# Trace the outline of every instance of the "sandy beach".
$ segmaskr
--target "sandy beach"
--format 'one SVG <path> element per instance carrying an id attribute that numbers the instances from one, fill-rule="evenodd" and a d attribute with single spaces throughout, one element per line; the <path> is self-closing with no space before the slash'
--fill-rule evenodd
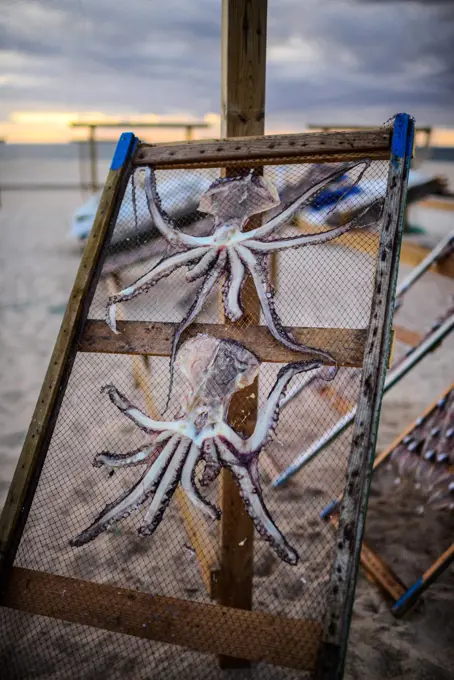
<path id="1" fill-rule="evenodd" d="M 98 388 L 112 381 L 136 403 L 144 406 L 143 394 L 133 384 L 130 359 L 124 356 L 84 354 L 77 358 L 15 565 L 173 597 L 209 602 L 174 500 L 156 534 L 149 543 L 136 535 L 139 519 L 136 513 L 86 547 L 73 550 L 68 543 L 106 505 L 138 477 L 134 469 L 110 475 L 90 465 L 95 453 L 102 450 L 130 451 L 144 442 L 143 436 L 112 407 Z M 67 238 L 68 225 L 64 221 L 81 202 L 77 192 L 4 192 L 0 214 L 0 507 L 4 501 L 26 433 L 80 259 L 80 249 Z M 48 678 L 53 680 L 195 678 L 285 679 L 306 677 L 300 672 L 260 664 L 249 671 L 221 672 L 215 658 L 163 643 L 155 643 L 2 609 L 0 613 L 0 658 L 5 680 Z M 333 550 L 334 532 L 319 519 L 320 510 L 342 491 L 351 433 L 347 433 L 296 476 L 288 487 L 275 491 L 269 486 L 271 465 L 261 467 L 265 501 L 277 523 L 301 556 L 296 568 L 281 563 L 265 542 L 256 535 L 254 566 L 254 609 L 296 618 L 321 619 Z M 361 573 L 358 580 L 345 676 L 346 680 L 449 680 L 454 668 L 453 634 L 454 572 L 449 568 L 413 611 L 400 621 L 391 616 L 387 600 Z M 374 259 L 336 245 L 323 250 L 323 269 L 312 249 L 308 256 L 310 266 L 301 270 L 299 259 L 281 256 L 278 291 L 292 289 L 292 296 L 276 298 L 285 324 L 366 327 Z M 374 476 L 365 537 L 406 584 L 410 586 L 452 541 L 453 517 L 424 507 L 416 489 L 400 489 L 386 465 Z M 383 399 L 377 451 L 381 451 L 447 387 L 452 377 L 454 338 L 449 338 Z M 297 453 L 340 417 L 316 389 L 310 388 L 284 410 L 268 456 L 283 469 Z M 454 280 L 428 273 L 411 291 L 395 320 L 400 325 L 422 333 L 445 310 L 454 294 Z M 176 320 L 182 316 L 175 297 L 185 284 L 181 269 L 172 278 L 172 297 L 160 283 L 153 299 L 153 320 Z M 159 413 L 163 410 L 168 374 L 168 359 L 152 358 L 150 380 Z M 265 365 L 261 374 L 260 400 L 262 404 L 280 365 Z M 145 318 L 152 308 L 148 297 L 128 305 L 128 319 Z M 353 401 L 357 383 L 350 381 L 346 368 L 340 373 L 336 387 Z M 100 284 L 91 309 L 91 317 L 102 318 L 107 289 Z M 176 414 L 183 384 L 177 379 L 168 419 Z M 213 321 L 217 313 L 217 299 L 213 297 L 199 320 Z M 147 269 L 141 264 L 127 273 L 131 280 Z M 404 346 L 396 343 L 395 356 L 404 351 Z M 410 269 L 401 265 L 400 281 Z M 327 295 L 317 296 L 322 284 Z M 214 486 L 208 498 L 217 498 Z"/>

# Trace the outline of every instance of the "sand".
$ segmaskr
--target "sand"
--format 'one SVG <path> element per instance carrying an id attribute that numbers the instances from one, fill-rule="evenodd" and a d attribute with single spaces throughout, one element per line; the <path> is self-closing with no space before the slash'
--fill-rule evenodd
<path id="1" fill-rule="evenodd" d="M 109 477 L 106 471 L 90 467 L 94 452 L 105 449 L 128 451 L 144 440 L 131 424 L 122 419 L 99 392 L 99 386 L 112 380 L 137 403 L 144 403 L 132 380 L 129 358 L 83 355 L 77 359 L 16 563 L 20 566 L 203 602 L 208 601 L 174 501 L 151 545 L 137 538 L 137 515 L 83 549 L 72 550 L 67 541 L 90 522 L 101 507 L 137 478 L 134 470 Z M 4 501 L 41 384 L 81 254 L 65 237 L 63 219 L 80 201 L 76 193 L 4 195 L 0 216 L 1 238 L 0 355 L 0 505 Z M 213 658 L 162 643 L 152 643 L 2 610 L 0 642 L 3 677 L 8 678 L 226 678 Z M 263 465 L 264 497 L 280 528 L 300 553 L 301 561 L 295 569 L 282 564 L 263 541 L 255 539 L 254 609 L 290 616 L 320 619 L 330 570 L 334 533 L 318 519 L 320 510 L 341 491 L 348 452 L 348 434 L 301 473 L 293 485 L 277 493 L 269 487 L 271 465 Z M 345 678 L 375 680 L 383 677 L 422 680 L 450 678 L 454 669 L 453 630 L 454 578 L 449 569 L 405 619 L 397 620 L 389 613 L 389 602 L 361 574 L 358 580 Z M 452 541 L 452 517 L 423 507 L 416 491 L 402 494 L 385 467 L 374 476 L 365 538 L 409 586 Z M 321 272 L 317 260 L 301 272 L 297 260 L 281 260 L 280 288 L 292 286 L 292 299 L 281 302 L 281 312 L 300 324 L 362 326 L 367 318 L 367 305 L 362 304 L 372 264 L 340 247 L 323 252 L 330 264 Z M 384 398 L 378 441 L 379 452 L 447 386 L 452 373 L 454 339 L 450 338 Z M 339 416 L 315 390 L 309 390 L 284 411 L 270 456 L 282 467 Z M 411 293 L 396 322 L 422 332 L 445 307 L 454 290 L 454 282 L 430 273 Z M 303 674 L 262 664 L 249 671 L 228 673 L 237 678 L 303 678 Z M 166 359 L 153 359 L 151 368 L 158 409 L 163 407 L 168 372 Z M 156 288 L 159 313 L 155 319 L 177 319 L 182 313 L 164 287 Z M 279 366 L 267 367 L 262 376 L 262 400 Z M 338 384 L 348 398 L 354 398 L 354 386 L 343 371 Z M 105 290 L 101 287 L 92 307 L 92 316 L 101 316 Z M 213 299 L 204 314 L 206 320 L 214 318 L 217 302 Z M 129 318 L 141 318 L 140 304 L 128 308 Z M 316 298 L 321 281 L 326 282 L 327 298 Z M 171 409 L 176 410 L 181 384 L 177 382 Z M 177 273 L 173 290 L 180 290 L 184 279 Z M 54 209 L 48 212 L 50 195 Z"/>

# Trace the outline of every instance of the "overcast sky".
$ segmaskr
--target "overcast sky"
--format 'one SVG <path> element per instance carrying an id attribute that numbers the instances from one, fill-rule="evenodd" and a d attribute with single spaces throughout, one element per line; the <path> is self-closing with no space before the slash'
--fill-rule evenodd
<path id="1" fill-rule="evenodd" d="M 202 117 L 208 112 L 219 113 L 220 89 L 220 60 L 221 0 L 2 0 L 0 16 L 0 120 L 5 121 L 19 112 L 101 112 L 108 115 L 167 114 Z M 268 131 L 300 129 L 308 122 L 381 123 L 398 111 L 413 113 L 419 123 L 454 127 L 454 1 L 292 0 L 269 0 L 266 119 Z"/>

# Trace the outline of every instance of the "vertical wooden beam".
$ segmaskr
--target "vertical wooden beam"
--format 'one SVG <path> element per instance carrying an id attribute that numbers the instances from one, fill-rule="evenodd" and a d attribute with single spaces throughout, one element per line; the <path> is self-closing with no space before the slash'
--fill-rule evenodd
<path id="1" fill-rule="evenodd" d="M 90 167 L 90 180 L 91 188 L 92 192 L 96 192 L 98 188 L 97 175 L 97 160 L 96 137 L 96 125 L 89 125 L 89 145 Z"/>
<path id="2" fill-rule="evenodd" d="M 264 134 L 264 121 L 266 52 L 267 0 L 222 0 L 222 78 L 221 137 L 255 136 Z M 253 553 L 253 524 L 246 512 L 237 487 L 229 471 L 224 470 L 221 479 L 221 505 L 222 509 L 220 558 L 221 566 L 219 594 L 219 604 L 242 609 L 252 609 Z M 232 399 L 229 415 L 230 424 L 246 436 L 252 434 L 256 422 L 258 395 L 258 380 Z M 238 324 L 240 334 L 250 324 L 259 324 L 260 306 L 256 292 L 251 280 L 247 278 L 243 291 L 244 316 Z M 220 665 L 224 668 L 245 667 L 249 665 L 249 661 L 225 656 L 220 656 Z"/>
<path id="3" fill-rule="evenodd" d="M 85 142 L 81 140 L 77 141 L 78 153 L 79 171 L 80 185 L 80 189 L 83 197 L 86 186 L 84 166 L 84 150 Z"/>
<path id="4" fill-rule="evenodd" d="M 187 125 L 185 129 L 185 138 L 187 142 L 188 142 L 192 141 L 193 137 L 193 126 L 189 125 Z"/>

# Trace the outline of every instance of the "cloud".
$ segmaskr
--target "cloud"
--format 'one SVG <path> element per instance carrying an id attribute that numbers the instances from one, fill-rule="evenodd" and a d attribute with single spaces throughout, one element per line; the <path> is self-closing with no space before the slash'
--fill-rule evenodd
<path id="1" fill-rule="evenodd" d="M 219 111 L 221 14 L 220 3 L 209 0 L 62 0 L 9 0 L 4 0 L 0 21 L 1 118 L 6 119 L 15 111 L 47 111 L 100 110 L 109 115 L 131 115 L 145 113 L 202 116 L 208 111 Z M 270 0 L 268 23 L 267 129 L 301 129 L 306 122 L 379 123 L 402 109 L 415 115 L 419 124 L 454 125 L 454 15 L 453 2 L 353 0 Z"/>

